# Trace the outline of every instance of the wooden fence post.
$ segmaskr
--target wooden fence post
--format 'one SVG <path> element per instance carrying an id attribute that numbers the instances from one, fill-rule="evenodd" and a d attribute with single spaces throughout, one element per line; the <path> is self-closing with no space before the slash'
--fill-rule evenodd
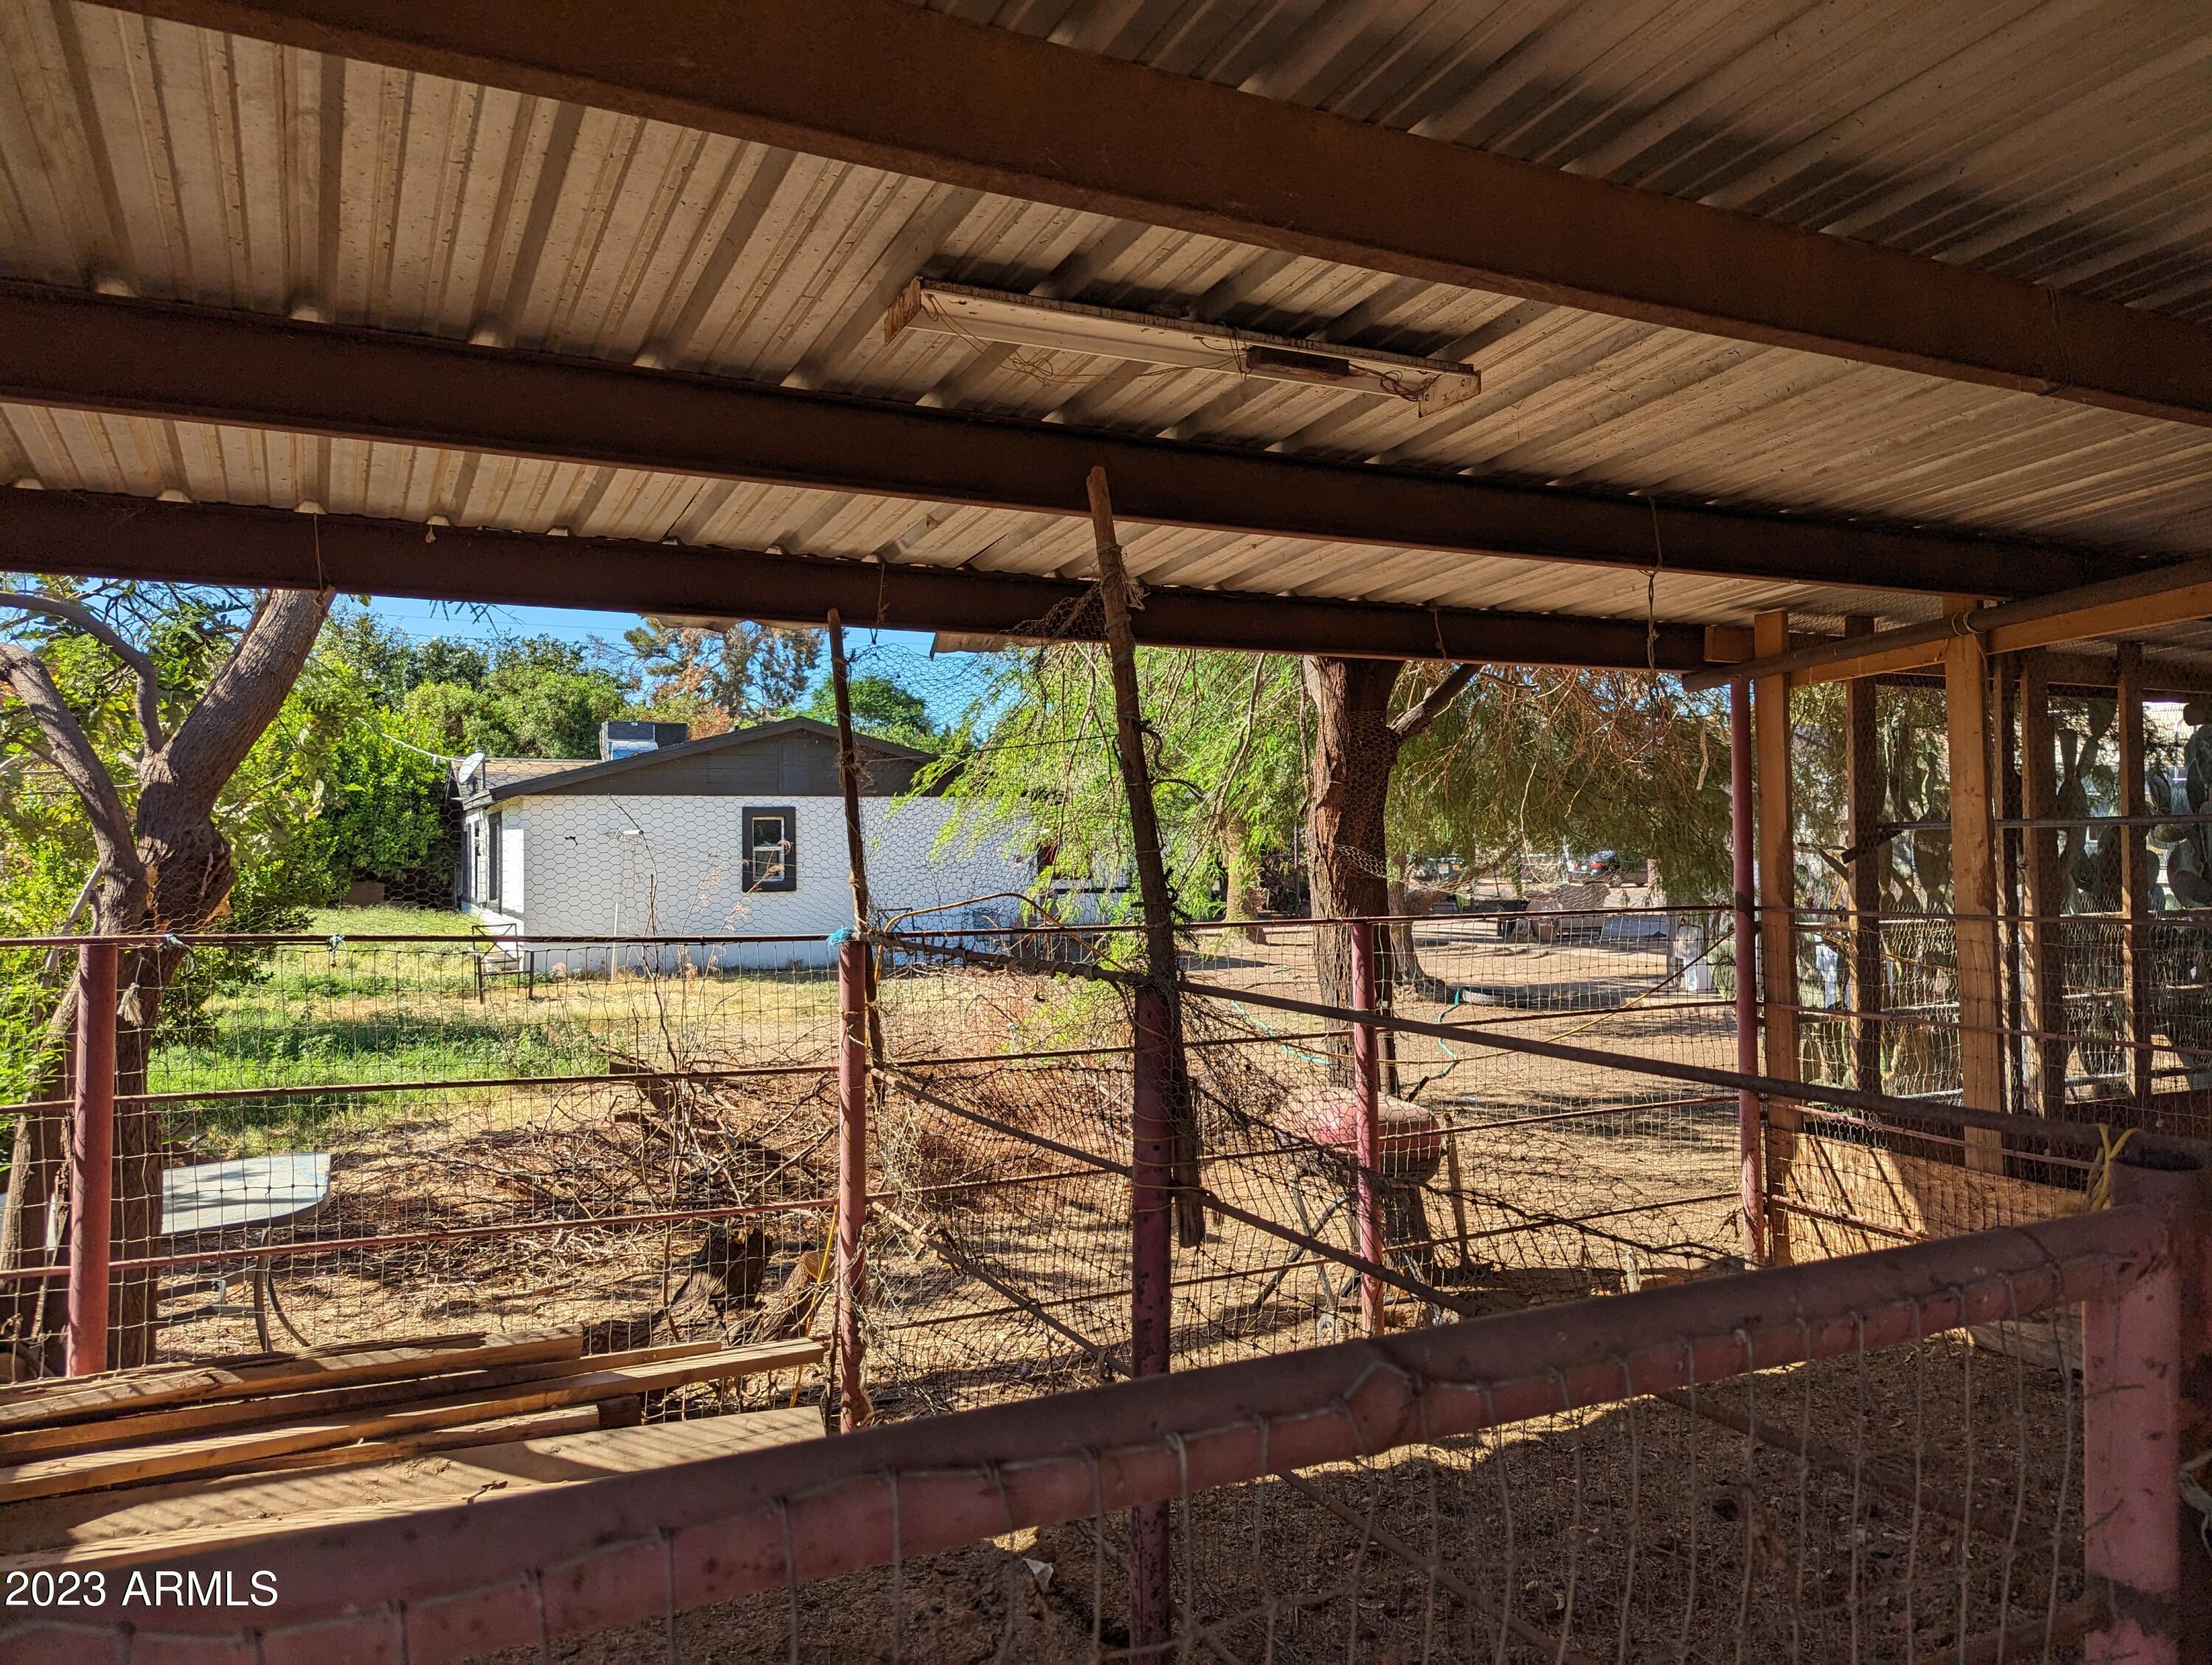
<path id="1" fill-rule="evenodd" d="M 113 1146 L 118 951 L 112 941 L 87 941 L 79 950 L 75 1077 L 70 1173 L 70 1209 L 67 1369 L 70 1375 L 94 1374 L 106 1368 L 113 1194 Z"/>

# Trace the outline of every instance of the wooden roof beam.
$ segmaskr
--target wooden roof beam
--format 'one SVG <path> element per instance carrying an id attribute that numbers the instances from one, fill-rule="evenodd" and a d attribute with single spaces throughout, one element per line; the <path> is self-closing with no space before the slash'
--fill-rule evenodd
<path id="1" fill-rule="evenodd" d="M 2139 568 L 2130 560 L 2043 543 L 1681 505 L 1095 431 L 261 314 L 0 282 L 0 398 L 35 404 L 545 459 L 549 460 L 1073 516 L 1087 514 L 1082 483 L 1095 465 L 1108 468 L 1125 520 L 1364 546 L 1506 556 L 1647 572 L 1660 560 L 1669 573 L 1923 592 L 2026 595 Z"/>
<path id="2" fill-rule="evenodd" d="M 632 0 L 624 5 L 547 7 L 518 0 L 131 0 L 130 10 L 368 61 L 584 104 L 925 179 L 1413 277 L 2201 426 L 2212 425 L 2212 331 L 2188 321 L 1565 172 L 1208 83 L 890 0 Z"/>
<path id="3" fill-rule="evenodd" d="M 1695 692 L 1742 678 L 1787 675 L 1793 687 L 1896 673 L 1942 663 L 1949 641 L 1966 631 L 1981 636 L 1985 653 L 2011 653 L 2109 635 L 2166 628 L 2212 617 L 2212 559 L 2155 568 L 2066 591 L 1867 635 L 1828 638 L 1818 643 L 1686 677 L 1685 687 Z"/>
<path id="4" fill-rule="evenodd" d="M 1036 640 L 1048 614 L 1059 640 L 1100 640 L 1096 609 L 1079 610 L 1090 586 L 1063 579 L 585 537 L 570 537 L 220 504 L 179 503 L 114 495 L 0 489 L 0 570 L 258 587 L 315 588 L 471 603 L 537 605 L 819 625 L 834 607 L 849 624 L 953 632 L 997 639 Z M 1133 623 L 1142 645 L 1585 668 L 1686 670 L 1704 664 L 1699 627 L 1663 623 L 1648 638 L 1644 623 L 1228 592 L 1152 586 Z"/>

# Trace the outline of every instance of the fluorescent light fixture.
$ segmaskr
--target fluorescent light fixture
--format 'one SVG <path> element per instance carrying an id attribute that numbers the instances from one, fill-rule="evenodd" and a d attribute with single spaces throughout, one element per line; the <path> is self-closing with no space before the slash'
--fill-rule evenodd
<path id="1" fill-rule="evenodd" d="M 1480 393 L 1480 373 L 1452 362 L 1360 349 L 1316 340 L 1279 337 L 1218 325 L 1090 306 L 924 278 L 909 283 L 887 313 L 883 328 L 887 343 L 908 328 L 963 337 L 973 340 L 1335 388 L 1404 399 L 1425 416 L 1451 408 Z"/>

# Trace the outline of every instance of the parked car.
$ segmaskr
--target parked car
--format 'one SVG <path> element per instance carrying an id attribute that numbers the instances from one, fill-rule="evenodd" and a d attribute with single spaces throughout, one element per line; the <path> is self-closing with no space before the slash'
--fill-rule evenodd
<path id="1" fill-rule="evenodd" d="M 1618 878 L 1621 871 L 1621 860 L 1617 852 L 1607 848 L 1577 857 L 1571 857 L 1565 864 L 1565 876 L 1570 883 L 1587 883 L 1601 879 L 1610 880 Z"/>

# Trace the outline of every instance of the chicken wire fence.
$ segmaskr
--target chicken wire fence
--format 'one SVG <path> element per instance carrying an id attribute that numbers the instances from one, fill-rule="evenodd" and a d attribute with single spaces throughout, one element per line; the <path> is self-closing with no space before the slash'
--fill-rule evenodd
<path id="1" fill-rule="evenodd" d="M 1096 929 L 950 932 L 890 939 L 878 992 L 888 1060 L 878 1115 L 884 1200 L 877 1205 L 870 1362 L 880 1411 L 911 1385 L 933 1410 L 1130 1374 L 1129 1107 L 1133 1091 L 1127 987 L 1106 975 L 1135 951 L 1132 933 Z M 1399 1035 L 1386 1070 L 1380 1206 L 1389 1323 L 1413 1324 L 1635 1288 L 1729 1265 L 1741 1249 L 1737 1102 L 1627 1070 L 1580 1068 L 1446 1041 Z M 1348 1034 L 1342 1024 L 1282 1012 L 1261 1000 L 1320 998 L 1340 927 L 1274 922 L 1188 931 L 1182 1016 L 1202 1181 L 1214 1209 L 1202 1242 L 1186 1241 L 1175 1262 L 1171 1355 L 1179 1366 L 1322 1343 L 1359 1330 L 1358 1164 L 1351 1147 Z M 1453 979 L 1442 1002 L 1401 989 L 1401 1010 L 1480 1012 L 1528 1035 L 1626 1036 L 1657 1054 L 1725 1066 L 1732 1057 L 1732 1022 L 1698 997 L 1677 1000 L 1665 938 L 1593 918 L 1582 941 L 1530 946 L 1482 921 L 1422 921 L 1407 927 L 1420 959 L 1406 981 Z M 902 1055 L 918 1035 L 936 1047 L 956 1033 L 967 1063 Z M 1001 1037 L 1018 1056 L 976 1056 Z"/>
<path id="2" fill-rule="evenodd" d="M 118 1036 L 116 1289 L 141 1291 L 161 1353 L 206 1356 L 515 1328 L 581 1329 L 596 1352 L 715 1334 L 764 1340 L 807 1324 L 821 1293 L 809 1280 L 768 1288 L 772 1266 L 788 1281 L 833 1193 L 835 985 L 816 939 L 701 939 L 626 943 L 624 958 L 569 975 L 592 943 L 519 951 L 477 933 L 440 938 L 179 939 L 124 952 Z M 71 1059 L 55 1047 L 16 1105 L 10 1174 L 9 1335 L 19 1373 L 57 1369 L 68 1196 L 64 1131 Z M 149 1026 L 143 989 L 158 980 L 165 995 Z"/>
<path id="3" fill-rule="evenodd" d="M 811 938 L 627 939 L 544 945 L 447 920 L 453 937 L 197 938 L 126 952 L 118 1049 L 118 1185 L 141 1200 L 119 1217 L 112 1247 L 120 1278 L 157 1304 L 161 1351 L 210 1355 L 482 1328 L 582 1328 L 605 1347 L 723 1332 L 740 1340 L 827 1322 L 821 1284 L 835 1187 L 836 986 L 825 942 Z M 1054 974 L 1056 960 L 1111 964 L 1131 952 L 1132 933 L 1101 926 L 1085 932 L 939 932 L 923 951 L 887 952 L 877 1011 L 888 1064 L 876 1118 L 878 1264 L 919 1263 L 884 1322 L 945 1335 L 981 1314 L 1031 1328 L 1032 1276 L 1101 1310 L 1128 1281 L 1114 1178 L 928 1104 L 900 1083 L 1045 1127 L 1111 1161 L 1126 1158 L 1129 1052 L 1126 1006 L 1110 986 Z M 1399 1187 L 1413 1199 L 1409 1252 L 1472 1272 L 1515 1260 L 1555 1297 L 1611 1286 L 1729 1243 L 1726 1109 L 1708 1097 L 1410 1039 L 1395 1063 L 1392 1091 L 1449 1125 L 1450 1164 Z M 1531 940 L 1498 919 L 1416 921 L 1407 978 L 1449 982 L 1448 999 L 1411 1006 L 1545 1034 L 1610 1032 L 1722 1061 L 1729 1016 L 1680 990 L 1674 944 L 1645 918 L 1589 916 Z M 1284 1106 L 1341 1074 L 1343 1033 L 1224 998 L 1192 1006 L 1215 1162 L 1266 1215 L 1347 1242 L 1343 1164 L 1291 1130 Z M 17 1078 L 10 1188 L 19 1248 L 7 1272 L 16 1369 L 58 1369 L 67 1195 L 68 1048 L 54 1044 Z M 1219 1285 L 1212 1325 L 1325 1338 L 1337 1297 L 1326 1269 L 1250 1242 L 1191 1273 Z M 1314 927 L 1279 923 L 1186 933 L 1193 973 L 1252 990 L 1318 994 Z M 64 998 L 76 948 L 5 950 L 53 969 L 46 987 Z M 1032 1364 L 977 1329 L 1002 1379 Z M 1558 1222 L 1620 1211 L 1626 1224 L 1597 1237 Z M 160 980 L 163 1000 L 149 1027 L 136 986 Z M 1236 1317 L 1265 1288 L 1273 1317 Z M 1064 1328 L 1112 1340 L 1103 1316 Z M 1066 1223 L 1087 1206 L 1091 1242 Z"/>

